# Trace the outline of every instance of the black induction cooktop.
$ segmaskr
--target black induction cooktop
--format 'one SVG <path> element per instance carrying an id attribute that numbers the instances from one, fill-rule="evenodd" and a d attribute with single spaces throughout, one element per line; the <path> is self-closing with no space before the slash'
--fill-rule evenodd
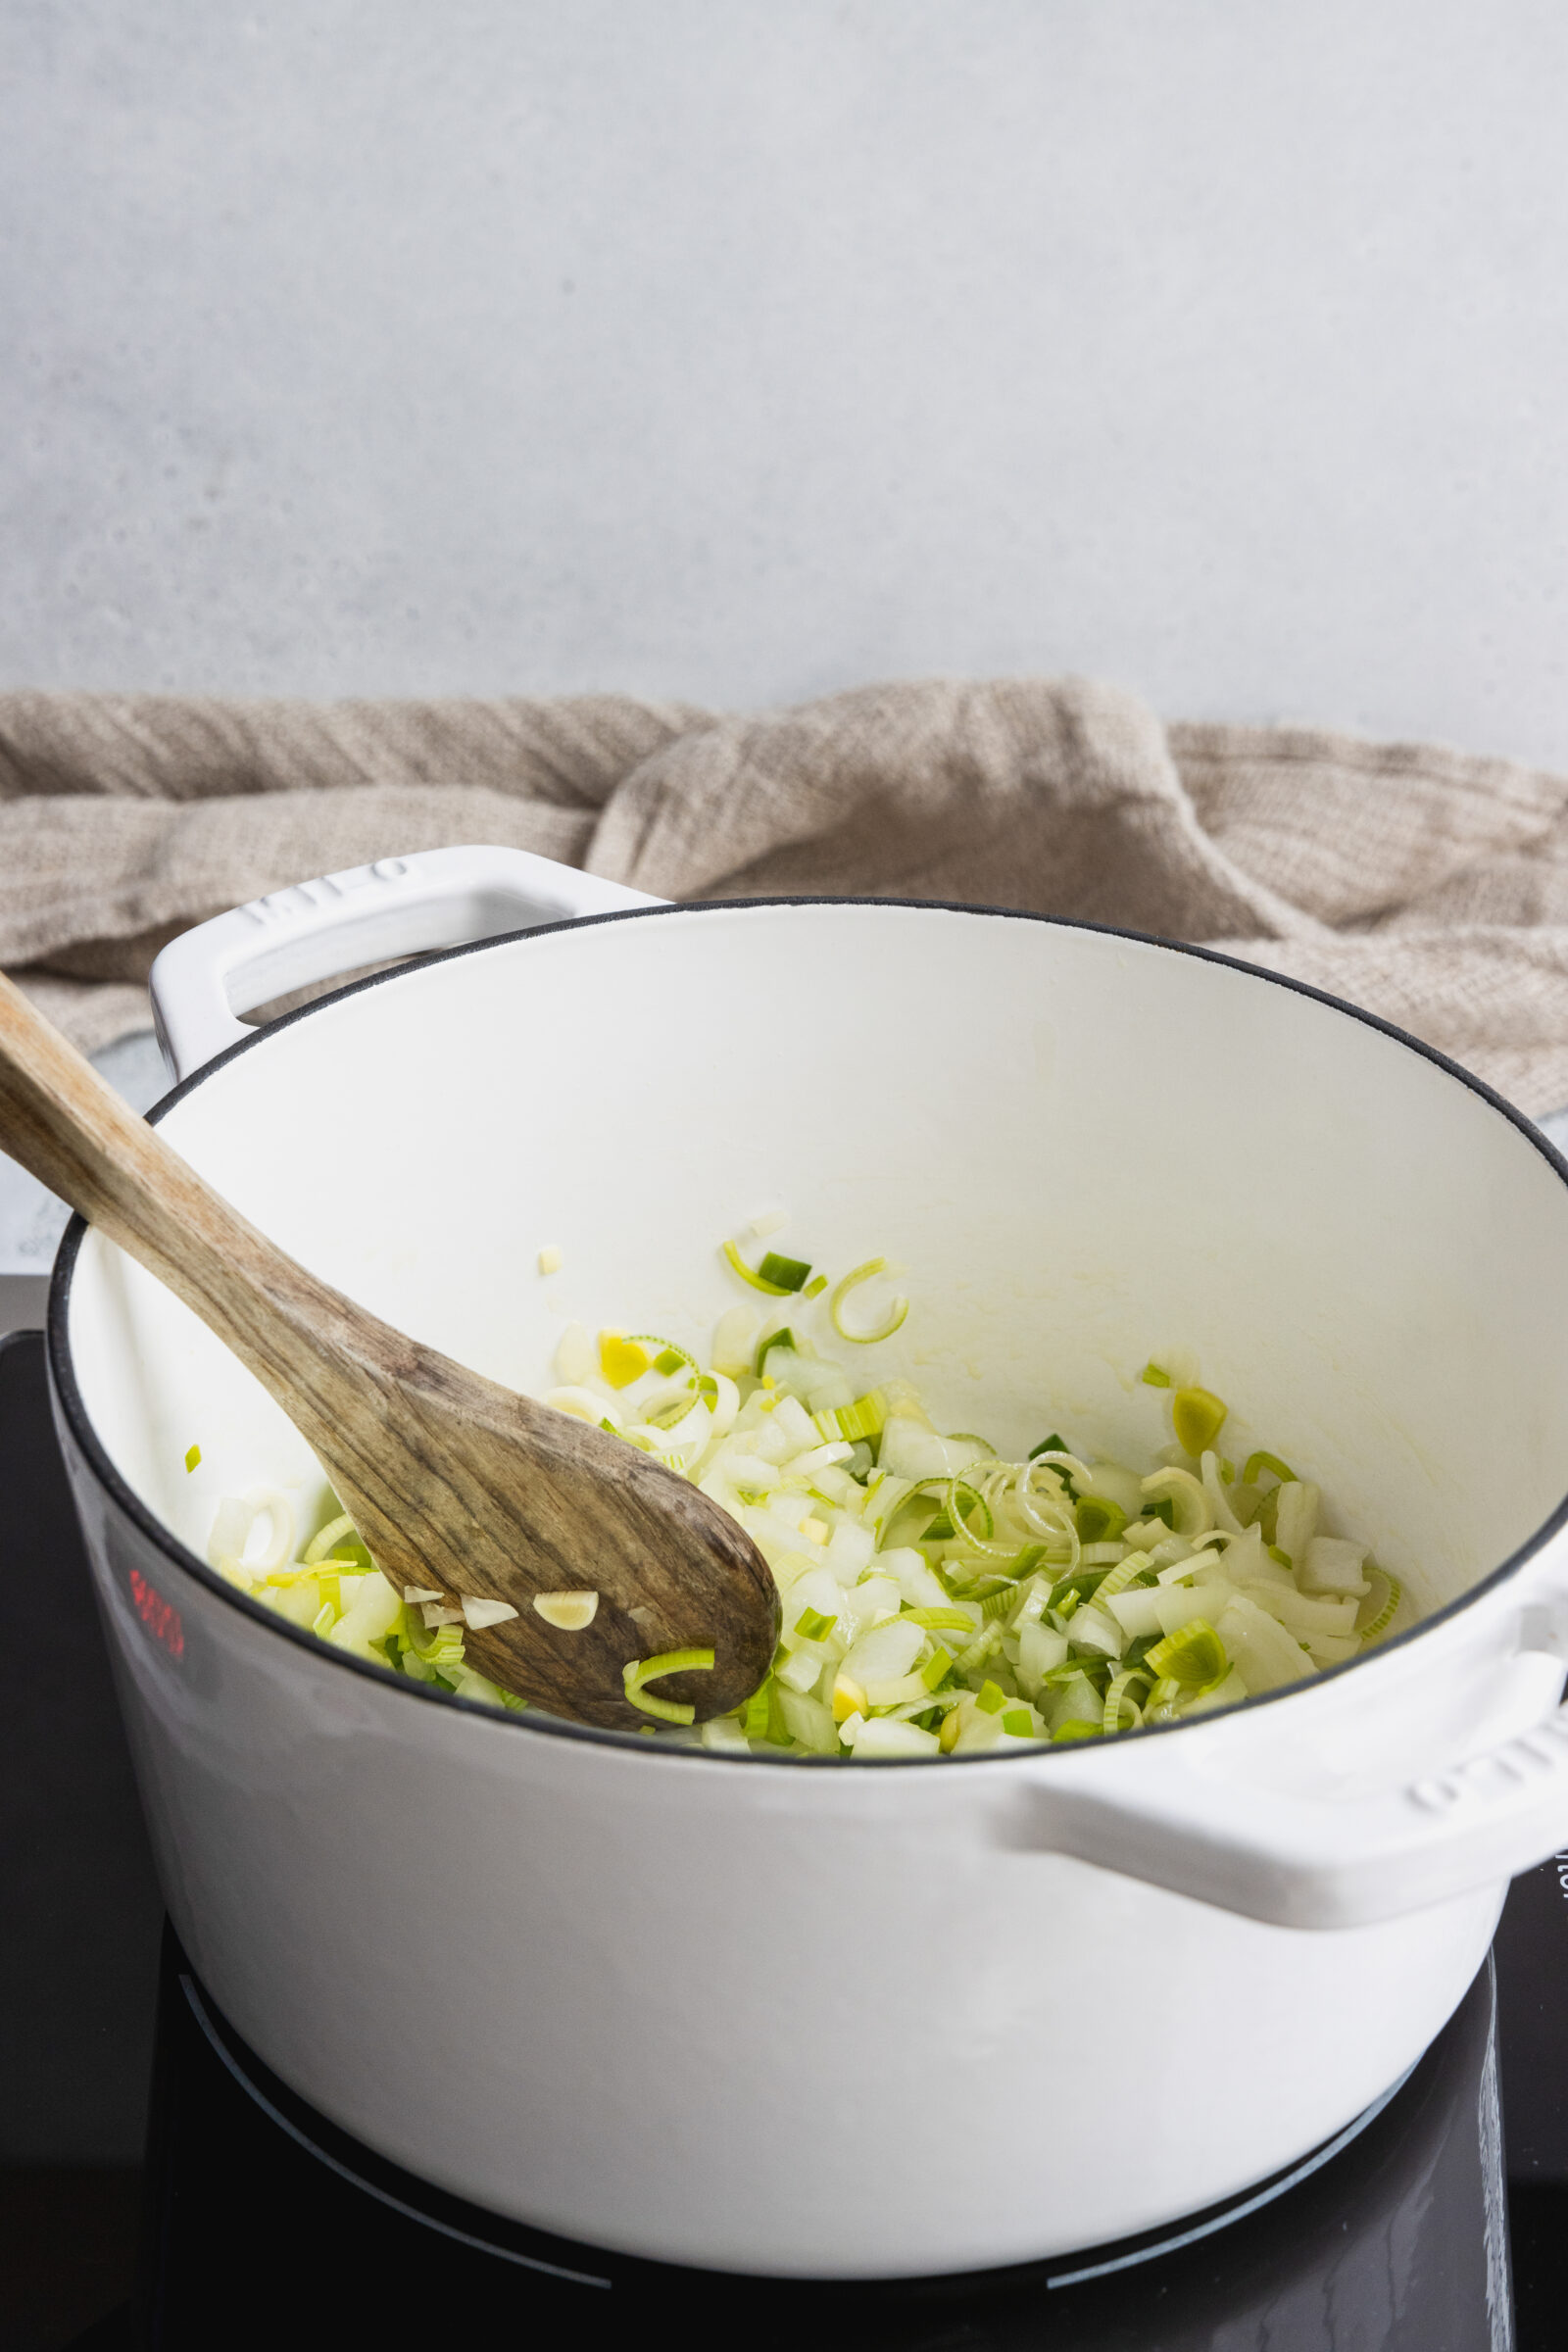
<path id="1" fill-rule="evenodd" d="M 49 1421 L 40 1339 L 30 1333 L 0 1345 L 0 1563 L 8 1637 L 0 1652 L 0 2313 L 5 2352 L 211 2349 L 238 2341 L 416 2345 L 566 2326 L 596 2341 L 700 2328 L 756 2352 L 840 2335 L 880 2352 L 1511 2352 L 1568 2346 L 1568 1856 L 1517 1882 L 1493 1954 L 1443 2035 L 1396 2091 L 1333 2141 L 1241 2199 L 1146 2237 L 982 2277 L 872 2284 L 760 2281 L 614 2256 L 498 2219 L 405 2175 L 299 2101 L 233 2032 L 163 1923 L 73 1516 Z M 53 1605 L 46 1650 L 24 1611 L 29 1578 L 47 1571 Z M 1127 2131 L 1137 2131 L 1135 2085 L 1120 2100 Z"/>

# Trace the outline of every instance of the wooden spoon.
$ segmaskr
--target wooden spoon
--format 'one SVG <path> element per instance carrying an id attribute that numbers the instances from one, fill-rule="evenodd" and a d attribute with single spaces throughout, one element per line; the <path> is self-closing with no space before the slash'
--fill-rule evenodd
<path id="1" fill-rule="evenodd" d="M 482 1631 L 465 1630 L 466 1653 L 479 1671 L 537 1706 L 585 1723 L 626 1730 L 650 1721 L 625 1698 L 625 1665 L 691 1645 L 713 1649 L 714 1665 L 659 1679 L 649 1694 L 693 1706 L 699 1721 L 729 1711 L 758 1689 L 769 1667 L 779 1628 L 780 1599 L 767 1564 L 735 1520 L 691 1485 L 622 1441 L 482 1378 L 384 1324 L 280 1251 L 213 1190 L 0 975 L 0 1146 L 108 1235 L 199 1316 L 266 1388 L 309 1442 L 375 1561 L 396 1588 L 437 1589 L 452 1608 L 464 1597 L 509 1601 L 520 1614 Z M 568 1590 L 596 1591 L 599 1607 L 584 1631 L 561 1631 L 533 1608 L 534 1595 Z"/>

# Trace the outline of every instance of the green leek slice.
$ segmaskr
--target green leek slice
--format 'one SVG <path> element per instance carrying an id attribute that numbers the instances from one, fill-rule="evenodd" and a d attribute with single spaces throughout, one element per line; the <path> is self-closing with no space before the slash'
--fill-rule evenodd
<path id="1" fill-rule="evenodd" d="M 1075 1570 L 1053 1586 L 1048 1606 L 1057 1610 L 1062 1610 L 1070 1596 L 1074 1607 L 1081 1601 L 1093 1598 L 1111 1571 L 1104 1569 Z"/>
<path id="2" fill-rule="evenodd" d="M 991 1540 L 995 1529 L 994 1516 L 982 1494 L 965 1480 L 956 1477 L 949 1484 L 945 1499 L 945 1515 L 954 1537 L 972 1543 Z M 976 1539 L 969 1521 L 978 1514 L 983 1521 L 980 1538 Z M 968 1495 L 969 1503 L 965 1504 L 959 1499 Z"/>
<path id="3" fill-rule="evenodd" d="M 659 1334 L 640 1332 L 626 1335 L 628 1344 L 641 1347 L 653 1352 L 653 1369 L 667 1377 L 683 1367 L 696 1376 L 701 1372 L 697 1358 L 687 1350 Z"/>
<path id="4" fill-rule="evenodd" d="M 1090 1494 L 1077 1499 L 1074 1514 L 1075 1526 L 1081 1542 L 1087 1544 L 1117 1541 L 1128 1523 L 1128 1514 L 1122 1507 L 1105 1497 Z"/>
<path id="5" fill-rule="evenodd" d="M 746 1263 L 732 1240 L 726 1240 L 721 1246 L 721 1253 L 736 1274 L 750 1287 L 771 1297 L 787 1297 L 793 1295 L 791 1287 L 771 1282 Z"/>
<path id="6" fill-rule="evenodd" d="M 1149 1565 L 1149 1555 L 1141 1551 L 1134 1551 L 1126 1554 L 1123 1559 L 1106 1570 L 1095 1591 L 1094 1596 L 1097 1601 L 1102 1603 L 1131 1587 Z"/>
<path id="7" fill-rule="evenodd" d="M 1096 1682 L 1097 1675 L 1103 1676 L 1111 1661 L 1103 1657 L 1095 1658 L 1079 1655 L 1068 1657 L 1059 1664 L 1047 1670 L 1040 1678 L 1042 1686 L 1064 1685 L 1083 1678 L 1099 1690 L 1103 1685 Z"/>
<path id="8" fill-rule="evenodd" d="M 695 1721 L 695 1706 L 670 1701 L 647 1692 L 645 1687 L 649 1682 L 675 1673 L 692 1670 L 710 1670 L 715 1662 L 713 1649 L 694 1646 L 652 1656 L 648 1659 L 628 1661 L 622 1670 L 625 1696 L 632 1705 L 653 1716 L 677 1724 L 688 1725 Z"/>
<path id="9" fill-rule="evenodd" d="M 1016 1593 L 1016 1580 L 1009 1574 L 964 1569 L 960 1563 L 950 1561 L 945 1583 L 955 1598 L 973 1603 L 982 1603 L 999 1595 Z"/>
<path id="10" fill-rule="evenodd" d="M 426 1639 L 421 1639 L 411 1616 L 406 1616 L 407 1636 L 410 1646 L 426 1667 L 448 1674 L 465 1662 L 464 1627 L 460 1624 L 446 1624 L 430 1630 Z"/>
<path id="11" fill-rule="evenodd" d="M 1188 1695 L 1180 1682 L 1167 1678 L 1159 1678 L 1153 1685 L 1145 1703 L 1144 1720 L 1148 1723 L 1168 1721 L 1174 1718 L 1179 1700 Z"/>
<path id="12" fill-rule="evenodd" d="M 846 1440 L 852 1443 L 868 1441 L 879 1436 L 886 1422 L 887 1402 L 883 1392 L 878 1389 L 870 1391 L 847 1406 L 826 1409 L 812 1416 L 816 1429 L 829 1442 Z"/>
<path id="13" fill-rule="evenodd" d="M 1243 1484 L 1255 1485 L 1259 1471 L 1269 1471 L 1281 1484 L 1296 1483 L 1296 1474 L 1280 1457 L 1266 1450 L 1258 1449 L 1249 1456 L 1243 1471 Z"/>
<path id="14" fill-rule="evenodd" d="M 344 1513 L 324 1526 L 306 1547 L 302 1557 L 306 1566 L 314 1566 L 330 1556 L 339 1541 L 346 1539 L 354 1544 L 359 1542 L 351 1515 Z"/>
<path id="15" fill-rule="evenodd" d="M 1216 1438 L 1228 1415 L 1228 1406 L 1209 1391 L 1194 1386 L 1177 1390 L 1173 1399 L 1173 1425 L 1177 1441 L 1190 1455 L 1196 1457 L 1212 1448 Z"/>
<path id="16" fill-rule="evenodd" d="M 809 1263 L 768 1250 L 763 1256 L 757 1270 L 761 1282 L 783 1295 L 801 1292 L 812 1272 Z"/>
<path id="17" fill-rule="evenodd" d="M 1398 1608 L 1402 1597 L 1402 1586 L 1391 1573 L 1368 1560 L 1364 1567 L 1383 1579 L 1388 1588 L 1387 1596 L 1375 1615 L 1367 1624 L 1356 1628 L 1364 1644 L 1373 1641 L 1388 1628 Z"/>
<path id="18" fill-rule="evenodd" d="M 1134 1666 L 1115 1673 L 1107 1687 L 1102 1731 L 1107 1736 L 1120 1733 L 1124 1728 L 1135 1728 L 1142 1720 L 1142 1709 L 1128 1694 L 1130 1685 L 1139 1681 L 1149 1688 L 1152 1684 L 1152 1677 Z M 1130 1711 L 1130 1722 L 1124 1727 L 1121 1719 L 1124 1707 Z"/>
<path id="19" fill-rule="evenodd" d="M 878 1257 L 863 1263 L 842 1279 L 834 1288 L 830 1296 L 829 1310 L 834 1329 L 842 1339 L 859 1345 L 871 1345 L 888 1339 L 902 1326 L 908 1312 L 908 1299 L 903 1297 L 895 1298 L 882 1324 L 869 1332 L 851 1331 L 844 1322 L 842 1312 L 844 1301 L 855 1288 L 886 1270 L 886 1258 Z"/>
<path id="20" fill-rule="evenodd" d="M 1204 1618 L 1195 1617 L 1149 1651 L 1146 1664 L 1154 1676 L 1177 1683 L 1188 1693 L 1214 1687 L 1229 1672 L 1231 1661 L 1218 1634 Z"/>

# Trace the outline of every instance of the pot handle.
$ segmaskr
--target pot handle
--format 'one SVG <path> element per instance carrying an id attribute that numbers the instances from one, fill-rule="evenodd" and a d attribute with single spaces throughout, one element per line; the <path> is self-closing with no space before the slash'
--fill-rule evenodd
<path id="1" fill-rule="evenodd" d="M 361 967 L 549 923 L 667 903 L 515 848 L 471 846 L 422 851 L 313 879 L 275 892 L 195 926 L 166 946 L 152 966 L 149 982 L 155 1025 L 167 1064 L 178 1081 L 225 1050 L 257 1033 L 235 1015 L 285 993 Z"/>
<path id="2" fill-rule="evenodd" d="M 1006 1845 L 1062 1852 L 1272 1925 L 1337 1931 L 1370 1924 L 1476 1891 L 1536 1866 L 1568 1841 L 1568 1706 L 1560 1706 L 1535 1727 L 1486 1751 L 1390 1791 L 1349 1799 L 1305 1797 L 1260 1784 L 1238 1755 L 1234 1778 L 1215 1757 L 1196 1764 L 1180 1734 L 1062 1756 L 1036 1778 L 1029 1802 L 1002 1832 Z"/>

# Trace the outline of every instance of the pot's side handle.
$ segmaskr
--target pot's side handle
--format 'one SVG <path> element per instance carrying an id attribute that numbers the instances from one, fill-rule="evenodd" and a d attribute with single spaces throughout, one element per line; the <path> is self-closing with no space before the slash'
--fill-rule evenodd
<path id="1" fill-rule="evenodd" d="M 1036 1776 L 1024 1805 L 1002 1820 L 1001 1837 L 1008 1845 L 1066 1853 L 1260 1921 L 1298 1929 L 1339 1930 L 1374 1923 L 1498 1884 L 1568 1845 L 1568 1707 L 1560 1707 L 1535 1728 L 1485 1752 L 1390 1792 L 1346 1800 L 1298 1796 L 1183 1757 L 1184 1734 L 1062 1756 Z"/>
<path id="2" fill-rule="evenodd" d="M 302 882 L 217 916 L 171 941 L 153 963 L 150 980 L 155 1025 L 166 1060 L 176 1079 L 182 1079 L 230 1046 L 254 1034 L 236 1015 L 282 994 L 358 968 L 554 921 L 663 904 L 655 898 L 517 849 L 473 846 L 416 852 Z"/>

